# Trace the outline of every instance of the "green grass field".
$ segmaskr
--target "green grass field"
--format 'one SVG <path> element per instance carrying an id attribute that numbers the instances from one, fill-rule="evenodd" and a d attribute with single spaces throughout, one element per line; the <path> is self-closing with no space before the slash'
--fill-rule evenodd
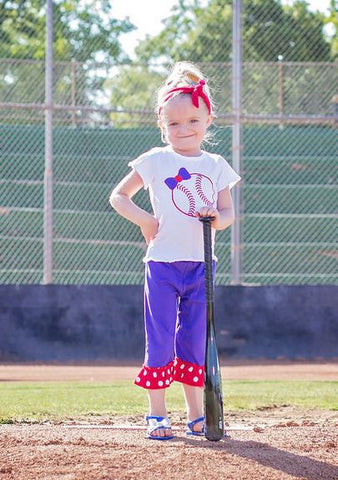
<path id="1" fill-rule="evenodd" d="M 147 396 L 143 390 L 131 385 L 129 381 L 110 383 L 58 382 L 6 382 L 0 383 L 0 423 L 30 422 L 34 423 L 46 421 L 60 422 L 72 419 L 95 416 L 132 415 L 144 414 L 148 407 Z M 232 380 L 224 383 L 223 388 L 225 410 L 232 411 L 266 409 L 283 406 L 291 406 L 307 409 L 338 410 L 337 397 L 338 381 L 238 381 Z M 167 392 L 167 402 L 168 410 L 172 412 L 183 413 L 185 409 L 181 386 L 174 383 Z"/>

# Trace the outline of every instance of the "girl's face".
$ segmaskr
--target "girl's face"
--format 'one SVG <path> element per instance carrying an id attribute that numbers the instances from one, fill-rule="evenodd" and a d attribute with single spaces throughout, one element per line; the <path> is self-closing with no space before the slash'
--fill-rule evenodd
<path id="1" fill-rule="evenodd" d="M 164 136 L 175 152 L 187 156 L 197 156 L 201 154 L 201 144 L 205 137 L 206 131 L 212 121 L 212 115 L 209 114 L 208 109 L 203 100 L 199 98 L 199 107 L 197 108 L 193 105 L 190 94 L 179 94 L 168 101 L 163 107 L 159 124 Z"/>

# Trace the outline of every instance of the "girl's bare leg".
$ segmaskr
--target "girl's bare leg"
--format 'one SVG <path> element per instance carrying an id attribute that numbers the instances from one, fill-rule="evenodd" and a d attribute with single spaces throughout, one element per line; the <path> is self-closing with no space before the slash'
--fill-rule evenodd
<path id="1" fill-rule="evenodd" d="M 203 387 L 197 387 L 189 385 L 183 384 L 184 393 L 186 405 L 187 413 L 187 418 L 189 422 L 194 420 L 204 415 L 203 410 Z M 204 425 L 203 422 L 199 422 L 193 427 L 195 431 L 202 431 Z"/>

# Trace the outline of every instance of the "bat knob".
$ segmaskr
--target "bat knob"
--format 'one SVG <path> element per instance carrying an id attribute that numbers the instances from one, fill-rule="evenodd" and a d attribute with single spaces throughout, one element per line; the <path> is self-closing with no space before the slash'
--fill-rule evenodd
<path id="1" fill-rule="evenodd" d="M 202 222 L 210 222 L 214 220 L 216 218 L 213 216 L 201 216 L 203 217 L 199 217 L 199 220 Z"/>

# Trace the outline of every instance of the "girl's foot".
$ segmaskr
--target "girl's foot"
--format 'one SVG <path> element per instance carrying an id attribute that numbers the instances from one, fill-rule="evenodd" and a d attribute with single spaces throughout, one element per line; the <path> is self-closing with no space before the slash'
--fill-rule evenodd
<path id="1" fill-rule="evenodd" d="M 149 439 L 160 440 L 168 440 L 173 438 L 170 421 L 168 417 L 164 417 L 151 415 L 145 416 L 147 423 L 147 435 Z"/>
<path id="2" fill-rule="evenodd" d="M 187 423 L 188 430 L 187 433 L 186 431 L 187 435 L 203 436 L 204 434 L 204 428 L 205 418 L 206 417 L 203 416 L 199 417 L 194 420 Z"/>

